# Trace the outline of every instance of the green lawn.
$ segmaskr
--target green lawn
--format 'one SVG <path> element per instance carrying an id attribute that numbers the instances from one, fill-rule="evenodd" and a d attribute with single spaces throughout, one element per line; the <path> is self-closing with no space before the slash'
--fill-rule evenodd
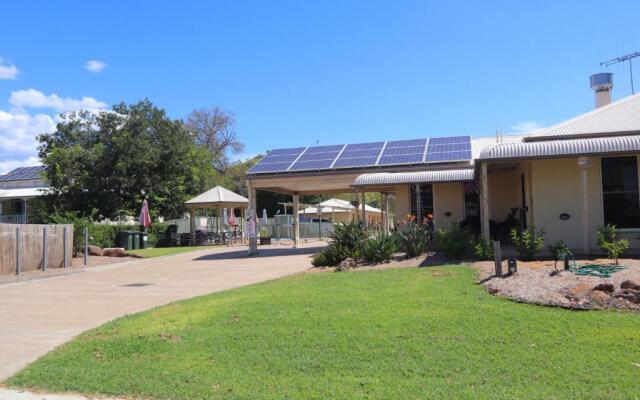
<path id="1" fill-rule="evenodd" d="M 180 302 L 115 321 L 83 335 L 41 359 L 6 382 L 10 386 L 158 399 L 268 398 L 329 399 L 337 398 L 416 399 L 638 399 L 640 390 L 640 358 L 640 315 L 624 312 L 580 312 L 518 304 L 489 295 L 474 283 L 475 273 L 467 267 L 449 267 L 338 273 L 305 274 Z"/>
<path id="2" fill-rule="evenodd" d="M 165 256 L 183 253 L 192 251 L 197 250 L 204 250 L 208 248 L 204 246 L 182 246 L 180 247 L 173 247 L 151 248 L 139 250 L 131 250 L 127 252 L 146 258 L 149 258 Z"/>

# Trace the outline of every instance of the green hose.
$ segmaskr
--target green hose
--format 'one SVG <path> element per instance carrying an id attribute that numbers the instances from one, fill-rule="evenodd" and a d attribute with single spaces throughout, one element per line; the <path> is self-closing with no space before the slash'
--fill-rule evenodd
<path id="1" fill-rule="evenodd" d="M 594 264 L 578 265 L 575 260 L 572 253 L 569 250 L 560 254 L 560 258 L 564 258 L 568 262 L 569 266 L 568 270 L 573 272 L 577 275 L 586 276 L 592 276 L 606 278 L 610 278 L 612 274 L 620 270 L 626 269 L 628 267 L 616 265 L 604 265 Z"/>

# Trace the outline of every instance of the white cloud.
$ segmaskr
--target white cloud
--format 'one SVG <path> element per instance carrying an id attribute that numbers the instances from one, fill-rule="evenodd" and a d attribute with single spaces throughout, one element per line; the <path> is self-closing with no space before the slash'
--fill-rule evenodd
<path id="1" fill-rule="evenodd" d="M 97 60 L 90 60 L 85 63 L 85 69 L 90 72 L 97 73 L 101 72 L 105 69 L 107 65 L 105 62 Z"/>
<path id="2" fill-rule="evenodd" d="M 54 94 L 46 95 L 36 89 L 13 91 L 9 99 L 12 110 L 0 110 L 0 174 L 21 166 L 37 165 L 39 161 L 37 152 L 38 142 L 36 138 L 39 134 L 55 131 L 56 123 L 61 120 L 57 113 L 71 110 L 84 109 L 95 111 L 106 108 L 106 104 L 91 97 L 85 97 L 78 99 L 60 97 Z M 52 113 L 47 112 L 29 113 L 28 109 L 49 109 L 55 111 Z"/>
<path id="3" fill-rule="evenodd" d="M 35 137 L 39 134 L 55 130 L 55 121 L 51 116 L 44 114 L 31 115 L 24 113 L 11 113 L 0 110 L 0 155 L 14 155 L 18 156 L 33 155 L 37 146 Z"/>
<path id="4" fill-rule="evenodd" d="M 511 132 L 517 134 L 526 134 L 533 133 L 539 131 L 545 127 L 541 124 L 534 121 L 523 121 L 515 124 L 509 127 Z"/>
<path id="5" fill-rule="evenodd" d="M 16 66 L 7 62 L 5 62 L 1 57 L 0 59 L 0 79 L 8 80 L 11 79 L 16 79 L 18 74 L 19 74 L 19 71 Z"/>
<path id="6" fill-rule="evenodd" d="M 103 109 L 107 107 L 106 103 L 99 101 L 92 97 L 82 97 L 81 99 L 67 98 L 63 98 L 55 94 L 47 95 L 35 89 L 29 89 L 25 90 L 20 90 L 11 92 L 9 103 L 17 110 L 22 110 L 30 108 L 47 109 L 52 109 L 58 112 L 83 109 L 92 110 Z"/>

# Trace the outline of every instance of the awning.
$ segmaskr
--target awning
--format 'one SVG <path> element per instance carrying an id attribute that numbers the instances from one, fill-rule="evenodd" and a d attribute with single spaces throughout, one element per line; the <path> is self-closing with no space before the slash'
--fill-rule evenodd
<path id="1" fill-rule="evenodd" d="M 364 174 L 357 177 L 354 183 L 355 186 L 390 185 L 391 184 L 417 183 L 457 182 L 464 181 L 470 181 L 474 179 L 474 169 L 465 169 L 437 170 L 391 173 L 374 173 Z"/>
<path id="2" fill-rule="evenodd" d="M 537 142 L 510 143 L 497 145 L 486 149 L 480 155 L 480 160 L 523 159 L 569 156 L 580 156 L 619 153 L 635 152 L 640 151 L 640 135 L 634 135 L 632 136 L 623 136 L 562 140 L 553 140 Z"/>
<path id="3" fill-rule="evenodd" d="M 20 199 L 37 197 L 46 194 L 47 188 L 26 188 L 4 189 L 0 189 L 0 199 Z"/>
<path id="4" fill-rule="evenodd" d="M 192 208 L 207 208 L 230 207 L 235 207 L 246 208 L 248 205 L 248 199 L 242 196 L 220 186 L 217 186 L 185 202 L 185 206 Z"/>

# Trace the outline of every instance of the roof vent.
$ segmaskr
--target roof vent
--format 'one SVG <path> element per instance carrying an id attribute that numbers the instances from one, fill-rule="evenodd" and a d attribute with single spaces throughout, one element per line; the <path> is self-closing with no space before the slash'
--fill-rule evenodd
<path id="1" fill-rule="evenodd" d="M 611 103 L 611 94 L 613 86 L 613 73 L 598 73 L 590 76 L 590 83 L 591 87 L 595 92 L 595 107 L 598 108 L 606 105 Z"/>

